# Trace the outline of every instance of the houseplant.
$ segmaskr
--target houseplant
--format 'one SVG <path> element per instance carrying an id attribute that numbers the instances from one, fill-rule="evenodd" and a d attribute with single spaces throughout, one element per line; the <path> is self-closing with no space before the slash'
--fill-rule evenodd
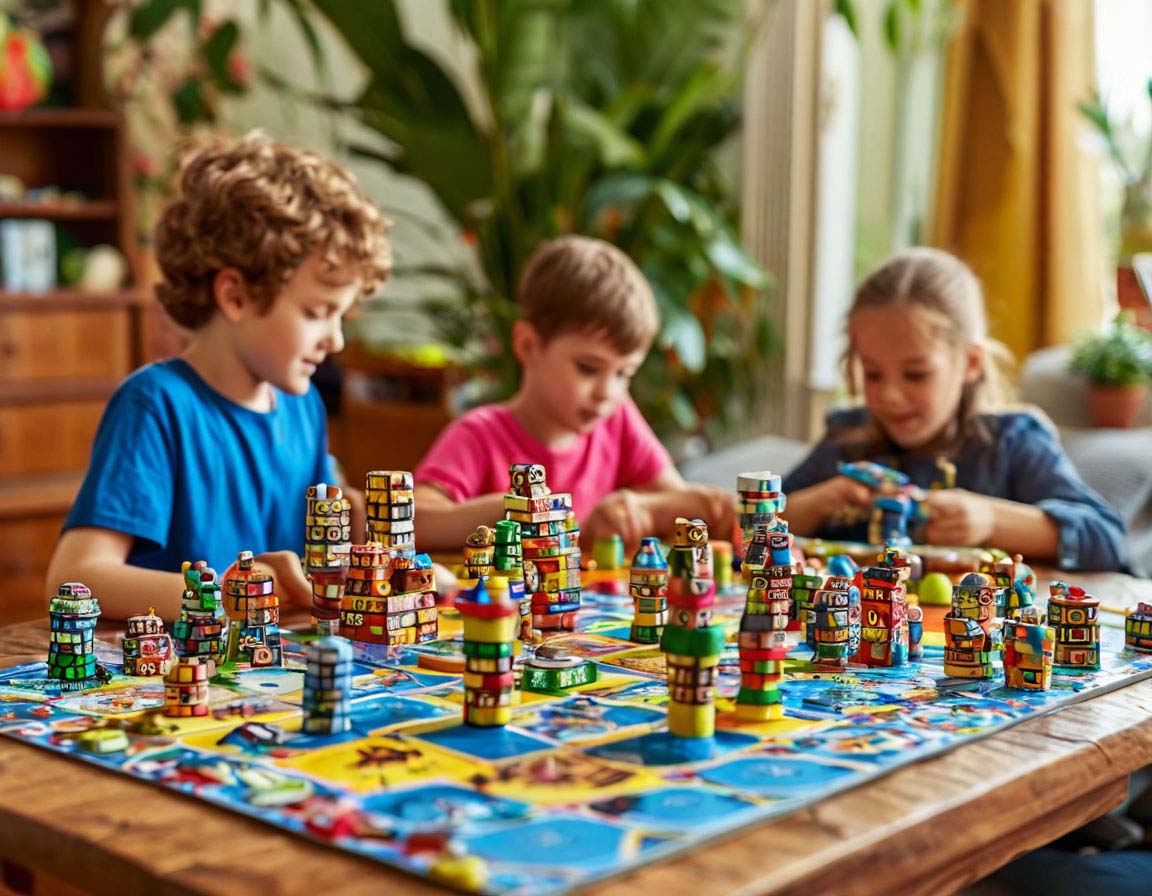
<path id="1" fill-rule="evenodd" d="M 1100 333 L 1089 336 L 1076 347 L 1070 362 L 1070 370 L 1083 376 L 1089 383 L 1088 399 L 1090 416 L 1098 427 L 1131 427 L 1147 396 L 1149 383 L 1152 379 L 1152 334 L 1134 324 L 1132 313 L 1124 311 Z"/>
<path id="2" fill-rule="evenodd" d="M 1103 140 L 1108 155 L 1114 165 L 1123 185 L 1123 197 L 1120 214 L 1117 289 L 1120 308 L 1136 311 L 1136 322 L 1152 331 L 1152 309 L 1141 291 L 1132 267 L 1132 255 L 1143 252 L 1152 252 L 1152 132 L 1143 141 L 1113 115 L 1098 97 L 1080 105 L 1080 110 L 1095 128 Z M 1152 78 L 1145 87 L 1152 101 Z"/>

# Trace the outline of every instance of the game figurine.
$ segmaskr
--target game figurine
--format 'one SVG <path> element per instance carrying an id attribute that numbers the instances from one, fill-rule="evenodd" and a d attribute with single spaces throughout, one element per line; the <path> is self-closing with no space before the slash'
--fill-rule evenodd
<path id="1" fill-rule="evenodd" d="M 166 631 L 162 620 L 150 607 L 149 614 L 132 616 L 127 619 L 127 630 L 122 642 L 124 675 L 144 677 L 168 674 L 174 658 L 174 647 L 171 637 Z"/>
<path id="2" fill-rule="evenodd" d="M 312 585 L 312 617 L 320 635 L 338 634 L 340 606 L 345 590 L 351 540 L 351 505 L 338 486 L 319 483 L 306 489 L 305 548 L 305 572 Z"/>
<path id="3" fill-rule="evenodd" d="M 629 638 L 633 642 L 643 644 L 658 644 L 668 619 L 667 599 L 669 576 L 669 567 L 661 551 L 658 537 L 643 537 L 640 546 L 632 559 L 629 578 L 629 591 L 634 603 L 634 613 Z"/>
<path id="4" fill-rule="evenodd" d="M 854 661 L 870 666 L 892 666 L 904 664 L 908 658 L 907 600 L 904 583 L 910 575 L 910 568 L 903 552 L 896 548 L 889 548 L 882 554 L 879 565 L 863 568 L 857 575 L 861 593 L 861 641 L 859 650 L 853 656 Z"/>
<path id="5" fill-rule="evenodd" d="M 1035 576 L 1031 568 L 1023 562 L 1022 554 L 1015 554 L 1010 557 L 1005 556 L 988 563 L 981 564 L 980 572 L 991 577 L 996 591 L 996 615 L 1008 619 L 1019 618 L 1021 608 L 1032 606 L 1035 602 Z"/>
<path id="6" fill-rule="evenodd" d="M 95 652 L 95 629 L 100 613 L 99 603 L 86 585 L 78 582 L 67 582 L 59 585 L 57 593 L 50 601 L 49 610 L 51 632 L 47 665 L 48 678 L 72 682 L 86 681 L 97 676 L 97 662 Z"/>
<path id="7" fill-rule="evenodd" d="M 712 737 L 715 726 L 715 677 L 724 643 L 723 626 L 712 624 L 715 589 L 707 526 L 702 519 L 676 519 L 674 544 L 670 553 L 668 592 L 669 620 L 662 633 L 660 647 L 665 655 L 669 688 L 667 716 L 669 730 L 674 735 L 687 738 Z"/>
<path id="8" fill-rule="evenodd" d="M 494 577 L 486 582 L 482 579 L 468 592 L 456 598 L 455 605 L 462 617 L 465 660 L 463 720 L 465 724 L 477 727 L 503 727 L 511 718 L 515 683 L 513 647 L 519 628 L 519 607 L 510 602 L 505 580 Z"/>
<path id="9" fill-rule="evenodd" d="M 258 667 L 282 666 L 282 649 L 279 625 L 280 615 L 279 599 L 274 590 L 274 581 L 271 575 L 255 568 L 252 552 L 243 550 L 238 556 L 237 563 L 225 573 L 223 587 L 225 612 L 229 619 L 226 655 L 226 662 Z"/>
<path id="10" fill-rule="evenodd" d="M 811 614 L 817 594 L 824 586 L 825 577 L 818 573 L 797 572 L 793 575 L 788 630 L 800 632 L 799 640 L 807 643 L 810 635 L 809 625 L 813 618 Z"/>
<path id="11" fill-rule="evenodd" d="M 992 657 L 993 648 L 992 621 L 995 615 L 995 591 L 991 578 L 981 573 L 968 573 L 953 587 L 952 606 L 943 619 L 945 640 L 944 669 L 946 676 L 955 678 L 990 679 L 994 676 Z"/>
<path id="12" fill-rule="evenodd" d="M 874 500 L 872 514 L 868 529 L 868 539 L 871 544 L 890 545 L 908 548 L 914 542 L 908 533 L 914 510 L 913 501 L 906 494 L 878 495 Z"/>
<path id="13" fill-rule="evenodd" d="M 738 521 L 742 531 L 742 557 L 746 557 L 748 548 L 758 527 L 764 526 L 770 533 L 787 525 L 777 516 L 785 510 L 786 497 L 781 491 L 781 477 L 765 470 L 738 474 L 737 480 L 738 501 L 737 505 Z"/>
<path id="14" fill-rule="evenodd" d="M 495 532 L 490 527 L 481 525 L 466 538 L 463 554 L 468 579 L 478 580 L 485 577 L 491 573 L 493 561 Z"/>
<path id="15" fill-rule="evenodd" d="M 1050 595 L 1048 603 L 1048 625 L 1053 628 L 1055 636 L 1054 665 L 1070 668 L 1095 670 L 1100 668 L 1099 632 L 1098 612 L 1100 600 L 1088 594 L 1079 586 L 1070 586 L 1064 582 L 1056 580 L 1050 583 Z"/>
<path id="16" fill-rule="evenodd" d="M 353 650 L 349 641 L 339 637 L 325 636 L 305 645 L 306 668 L 304 679 L 302 702 L 303 715 L 302 730 L 308 734 L 340 734 L 350 730 L 350 695 L 353 673 Z"/>
<path id="17" fill-rule="evenodd" d="M 770 532 L 766 525 L 759 525 L 753 539 L 757 546 L 766 541 L 768 566 L 752 565 L 746 558 L 745 577 L 750 580 L 746 601 L 739 625 L 738 642 L 741 683 L 737 694 L 735 711 L 739 718 L 751 721 L 780 718 L 783 711 L 779 686 L 783 673 L 783 665 L 788 649 L 786 632 L 790 621 L 792 583 L 795 569 L 791 561 L 792 535 L 785 531 Z M 761 551 L 749 551 L 752 558 L 759 560 Z"/>
<path id="18" fill-rule="evenodd" d="M 522 551 L 525 564 L 532 563 L 538 580 L 536 590 L 531 592 L 532 628 L 544 632 L 573 630 L 581 596 L 579 530 L 572 509 L 571 493 L 552 493 L 547 486 L 545 468 L 538 464 L 514 464 L 510 466 L 511 489 L 504 497 L 505 518 L 516 522 L 520 525 Z"/>
<path id="19" fill-rule="evenodd" d="M 1125 645 L 1126 649 L 1139 652 L 1152 652 L 1152 603 L 1140 602 L 1135 609 L 1128 610 L 1125 616 Z"/>
<path id="20" fill-rule="evenodd" d="M 1053 665 L 1055 634 L 1053 629 L 1044 625 L 1011 619 L 1006 622 L 1003 630 L 1005 678 L 1007 687 L 1028 690 L 1045 690 L 1050 687 Z"/>
<path id="21" fill-rule="evenodd" d="M 922 526 L 928 520 L 924 503 L 924 492 L 903 472 L 872 461 L 839 462 L 838 472 L 866 486 L 875 493 L 868 529 L 868 541 L 873 544 L 906 547 L 922 536 Z"/>
<path id="22" fill-rule="evenodd" d="M 924 612 L 918 604 L 909 603 L 907 610 L 907 620 L 909 635 L 909 658 L 914 660 L 923 659 L 923 638 Z"/>
<path id="23" fill-rule="evenodd" d="M 199 657 L 211 662 L 213 667 L 209 673 L 209 677 L 215 674 L 215 665 L 223 661 L 224 655 L 227 619 L 221 598 L 219 585 L 216 579 L 216 572 L 202 560 L 195 563 L 185 561 L 182 565 L 185 588 L 183 594 L 180 618 L 172 624 L 172 636 L 176 653 L 179 657 Z"/>
<path id="24" fill-rule="evenodd" d="M 573 653 L 567 647 L 545 643 L 536 648 L 533 656 L 524 661 L 523 680 L 522 685 L 524 690 L 545 693 L 559 693 L 577 686 L 596 682 L 598 675 L 596 664 Z"/>
<path id="25" fill-rule="evenodd" d="M 526 580 L 519 523 L 511 520 L 501 520 L 496 523 L 494 530 L 494 550 L 491 576 L 503 579 L 506 583 L 510 602 L 518 607 L 520 618 L 520 628 L 514 647 L 515 652 L 519 653 L 523 641 L 532 639 L 531 594 L 526 588 Z"/>
<path id="26" fill-rule="evenodd" d="M 170 717 L 206 717 L 209 713 L 209 679 L 215 672 L 215 665 L 211 658 L 202 656 L 180 656 L 164 678 L 164 715 Z"/>
<path id="27" fill-rule="evenodd" d="M 813 651 L 813 662 L 818 665 L 841 669 L 847 667 L 850 657 L 858 651 L 861 638 L 861 592 L 850 577 L 830 575 L 813 597 L 812 607 L 808 611 L 810 620 L 807 626 L 807 644 Z"/>

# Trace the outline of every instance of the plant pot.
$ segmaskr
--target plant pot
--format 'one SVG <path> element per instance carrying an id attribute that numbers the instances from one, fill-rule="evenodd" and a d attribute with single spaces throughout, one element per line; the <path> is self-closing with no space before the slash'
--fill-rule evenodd
<path id="1" fill-rule="evenodd" d="M 1088 390 L 1088 408 L 1090 416 L 1095 426 L 1111 428 L 1130 428 L 1141 410 L 1148 393 L 1148 386 L 1143 384 L 1123 386 L 1114 386 L 1091 384 Z"/>

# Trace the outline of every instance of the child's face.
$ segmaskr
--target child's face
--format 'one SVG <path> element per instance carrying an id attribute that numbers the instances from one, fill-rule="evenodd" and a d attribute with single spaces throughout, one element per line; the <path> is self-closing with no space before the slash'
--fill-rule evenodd
<path id="1" fill-rule="evenodd" d="M 871 415 L 895 443 L 906 449 L 914 449 L 928 444 L 944 433 L 956 419 L 964 385 L 979 377 L 984 353 L 983 345 L 960 346 L 949 343 L 944 334 L 948 332 L 946 319 L 938 313 L 921 307 L 905 306 L 860 309 L 853 313 L 849 322 L 849 341 L 860 361 L 864 399 Z"/>
<path id="2" fill-rule="evenodd" d="M 342 326 L 344 316 L 355 304 L 361 289 L 358 277 L 324 263 L 318 252 L 312 254 L 297 268 L 278 293 L 266 313 L 262 316 L 250 300 L 240 315 L 237 346 L 243 362 L 255 380 L 267 382 L 287 393 L 301 395 L 308 391 L 312 374 L 327 355 L 341 351 L 344 345 Z"/>
<path id="3" fill-rule="evenodd" d="M 527 393 L 525 397 L 550 416 L 557 428 L 578 433 L 587 432 L 615 411 L 628 394 L 631 382 L 646 354 L 646 348 L 622 355 L 602 334 L 579 332 L 560 333 L 546 343 L 527 322 L 518 321 L 517 354 L 523 368 L 523 390 Z"/>

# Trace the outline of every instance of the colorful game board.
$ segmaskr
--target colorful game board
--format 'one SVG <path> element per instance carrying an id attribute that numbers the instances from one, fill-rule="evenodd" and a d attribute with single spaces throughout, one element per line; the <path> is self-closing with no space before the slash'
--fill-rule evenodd
<path id="1" fill-rule="evenodd" d="M 1051 691 L 1029 692 L 1005 690 L 1001 672 L 995 682 L 943 682 L 941 635 L 928 632 L 924 660 L 898 668 L 820 672 L 806 662 L 807 647 L 792 650 L 783 687 L 784 719 L 742 724 L 731 710 L 739 681 L 735 645 L 729 644 L 722 662 L 715 738 L 683 739 L 670 736 L 664 723 L 667 688 L 661 651 L 629 643 L 630 600 L 587 593 L 576 631 L 551 640 L 597 663 L 598 680 L 571 693 L 524 694 L 507 729 L 477 729 L 461 725 L 461 676 L 422 668 L 418 657 L 458 654 L 459 618 L 449 609 L 442 614 L 442 641 L 394 650 L 358 648 L 349 734 L 321 736 L 300 733 L 302 642 L 291 637 L 284 643 L 288 669 L 252 669 L 213 680 L 208 717 L 172 719 L 154 713 L 163 703 L 163 681 L 121 676 L 87 690 L 63 692 L 46 679 L 44 663 L 0 670 L 0 732 L 131 775 L 418 874 L 430 874 L 447 836 L 488 865 L 487 892 L 554 893 L 694 846 L 722 832 L 774 816 L 1041 713 L 1152 674 L 1152 656 L 1123 653 L 1122 619 L 1104 617 L 1102 670 L 1095 673 L 1056 670 Z M 721 618 L 733 633 L 743 595 L 726 595 Z M 116 672 L 122 656 L 114 645 L 100 644 L 99 660 Z M 109 753 L 80 751 L 81 742 L 121 746 L 128 734 L 128 749 Z M 109 728 L 107 739 L 81 736 L 94 728 Z"/>

